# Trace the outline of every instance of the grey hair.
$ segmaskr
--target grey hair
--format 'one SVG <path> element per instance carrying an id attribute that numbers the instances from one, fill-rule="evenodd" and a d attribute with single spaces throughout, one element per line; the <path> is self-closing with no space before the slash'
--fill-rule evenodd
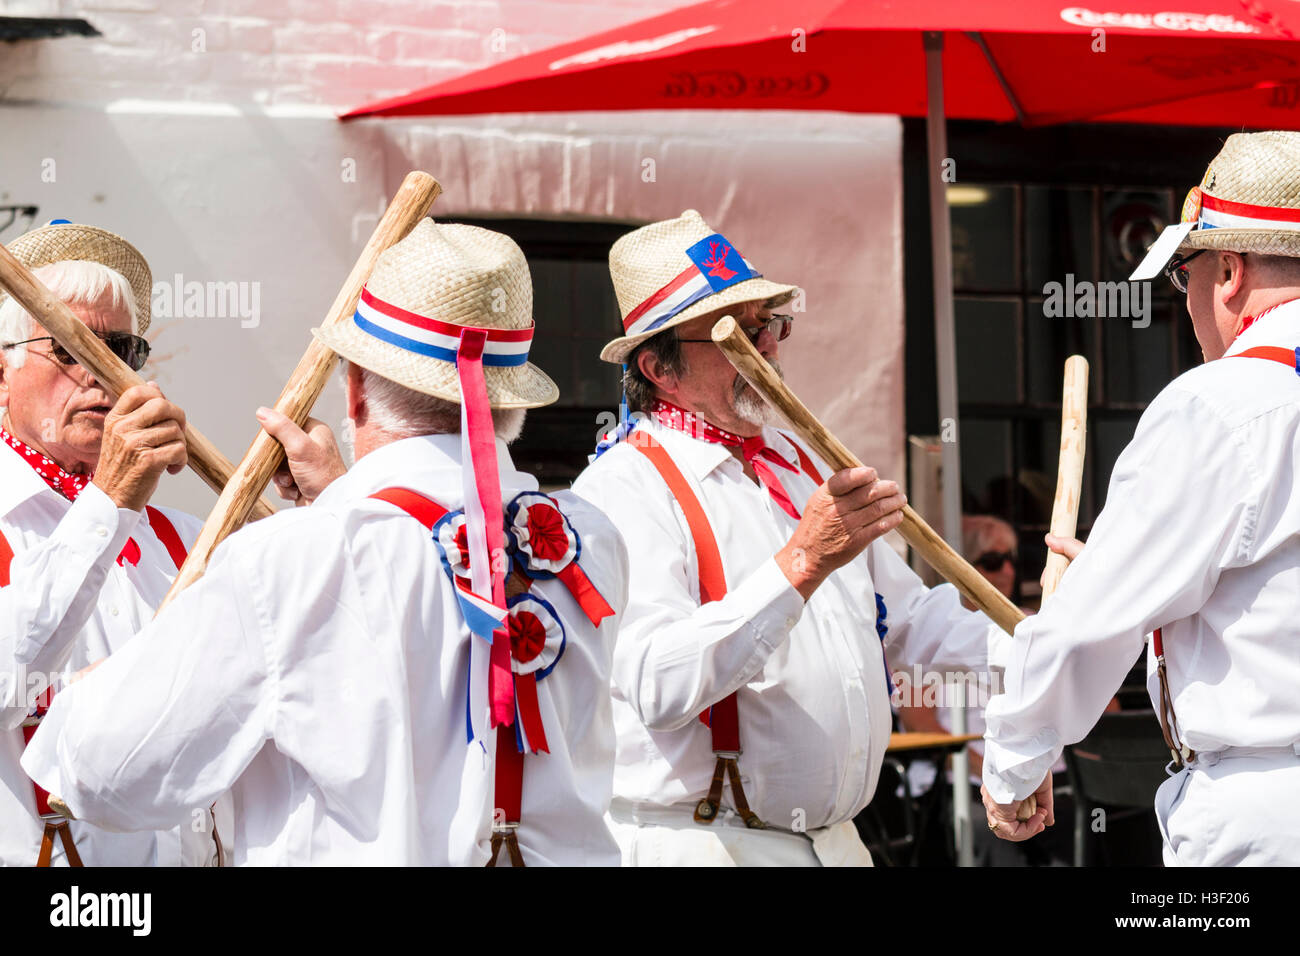
<path id="1" fill-rule="evenodd" d="M 629 353 L 625 360 L 625 370 L 623 376 L 623 386 L 627 396 L 629 411 L 649 413 L 655 401 L 655 385 L 644 374 L 639 367 L 638 358 L 645 351 L 656 358 L 664 375 L 680 376 L 687 371 L 685 356 L 680 342 L 669 329 L 664 332 L 653 336 L 640 344 Z"/>
<path id="2" fill-rule="evenodd" d="M 459 403 L 451 402 L 410 389 L 368 369 L 361 368 L 361 379 L 365 392 L 368 424 L 394 440 L 431 434 L 459 434 L 461 425 L 461 407 Z M 522 431 L 526 415 L 526 409 L 492 409 L 495 434 L 508 444 L 517 439 Z M 348 363 L 344 361 L 340 364 L 346 377 Z"/>
<path id="3" fill-rule="evenodd" d="M 35 277 L 45 284 L 56 297 L 70 305 L 88 305 L 97 303 L 107 295 L 113 309 L 126 308 L 130 317 L 132 333 L 138 333 L 139 324 L 135 297 L 129 282 L 123 275 L 98 262 L 66 260 L 48 264 L 33 270 Z M 22 341 L 33 337 L 36 321 L 14 298 L 6 296 L 0 307 L 0 345 Z M 12 368 L 21 368 L 25 363 L 27 352 L 26 344 L 0 350 L 5 364 Z"/>

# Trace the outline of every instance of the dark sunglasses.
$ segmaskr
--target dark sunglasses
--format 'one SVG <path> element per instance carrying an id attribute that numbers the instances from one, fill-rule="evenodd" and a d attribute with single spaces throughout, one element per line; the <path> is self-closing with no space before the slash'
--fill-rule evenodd
<path id="1" fill-rule="evenodd" d="M 107 346 L 116 355 L 134 371 L 140 371 L 145 364 L 150 353 L 150 346 L 147 340 L 140 336 L 122 332 L 95 333 Z M 0 347 L 6 349 L 21 345 L 44 341 L 52 342 L 51 353 L 52 357 L 61 364 L 67 366 L 77 364 L 75 358 L 61 345 L 56 342 L 53 337 L 45 336 L 18 342 L 6 344 Z"/>
<path id="2" fill-rule="evenodd" d="M 1187 264 L 1207 250 L 1201 249 L 1187 256 L 1174 256 L 1163 270 L 1165 275 L 1180 294 L 1186 294 L 1188 288 L 1189 272 Z"/>
<path id="3" fill-rule="evenodd" d="M 975 559 L 974 563 L 980 568 L 991 573 L 1000 570 L 1007 561 L 1015 562 L 1015 552 L 1007 551 L 1005 552 L 986 552 Z"/>
<path id="4" fill-rule="evenodd" d="M 762 320 L 759 325 L 748 327 L 741 327 L 752 343 L 756 343 L 763 331 L 769 331 L 778 342 L 790 337 L 794 316 L 786 315 L 774 315 L 770 319 Z M 713 343 L 713 339 L 688 339 L 678 338 L 679 342 Z"/>

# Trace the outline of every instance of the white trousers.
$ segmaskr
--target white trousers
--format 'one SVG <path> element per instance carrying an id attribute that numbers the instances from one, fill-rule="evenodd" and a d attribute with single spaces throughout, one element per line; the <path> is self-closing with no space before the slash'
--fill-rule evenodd
<path id="1" fill-rule="evenodd" d="M 761 830 L 749 829 L 738 815 L 724 811 L 714 823 L 706 826 L 693 821 L 694 806 L 652 807 L 615 800 L 606 821 L 621 849 L 623 866 L 872 866 L 872 861 L 851 820 L 803 834 L 771 828 Z"/>
<path id="2" fill-rule="evenodd" d="M 1300 817 L 1295 808 L 1300 799 L 1300 757 L 1293 752 L 1276 751 L 1230 751 L 1223 754 L 1198 755 L 1191 768 L 1185 768 L 1164 782 L 1157 791 L 1155 808 L 1164 841 L 1164 863 L 1169 866 L 1293 866 L 1300 865 Z"/>

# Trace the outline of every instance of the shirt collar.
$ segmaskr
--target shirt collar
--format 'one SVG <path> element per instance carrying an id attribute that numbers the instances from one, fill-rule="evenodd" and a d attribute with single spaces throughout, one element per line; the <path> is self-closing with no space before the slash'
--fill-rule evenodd
<path id="1" fill-rule="evenodd" d="M 1225 352 L 1225 356 L 1235 355 L 1250 348 L 1266 345 L 1294 348 L 1300 345 L 1300 299 L 1293 299 L 1270 308 L 1259 314 L 1252 323 L 1236 337 Z"/>
<path id="2" fill-rule="evenodd" d="M 436 495 L 439 504 L 452 509 L 460 507 L 462 494 L 460 475 L 462 468 L 461 438 L 459 434 L 436 434 L 404 439 L 385 445 L 360 458 L 349 471 L 329 485 L 316 502 L 336 506 L 348 500 L 367 496 L 383 488 L 397 486 Z M 535 477 L 516 470 L 504 441 L 496 438 L 498 474 L 504 498 L 522 491 L 535 491 L 538 487 Z"/>
<path id="3" fill-rule="evenodd" d="M 696 438 L 687 433 L 666 427 L 648 418 L 637 425 L 637 430 L 647 429 L 660 444 L 665 446 L 676 462 L 687 467 L 697 479 L 702 479 L 728 460 L 740 462 L 727 446 Z M 783 458 L 798 468 L 798 457 L 793 445 L 782 433 L 770 426 L 765 426 L 761 433 L 765 443 Z M 635 431 L 628 440 L 635 441 Z"/>
<path id="4" fill-rule="evenodd" d="M 27 501 L 43 493 L 66 503 L 65 499 L 52 490 L 19 454 L 6 443 L 0 441 L 0 515 L 7 515 Z"/>

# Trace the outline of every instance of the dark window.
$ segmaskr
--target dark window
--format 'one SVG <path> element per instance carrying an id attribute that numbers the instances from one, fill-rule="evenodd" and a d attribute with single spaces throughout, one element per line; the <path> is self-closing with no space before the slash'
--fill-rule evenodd
<path id="1" fill-rule="evenodd" d="M 1197 182 L 1222 140 L 1214 131 L 1066 127 L 1033 131 L 979 124 L 950 123 L 949 151 L 956 162 L 957 180 L 950 190 L 963 504 L 964 514 L 994 514 L 1011 522 L 1020 537 L 1019 579 L 1033 593 L 1047 554 L 1041 539 L 1049 524 L 1057 473 L 1063 364 L 1068 355 L 1082 353 L 1090 363 L 1089 420 L 1078 533 L 1084 538 L 1104 504 L 1111 471 L 1148 402 L 1172 379 L 1201 360 L 1184 303 L 1163 278 L 1149 284 L 1150 326 L 1135 329 L 1132 318 L 1055 315 L 1056 306 L 1079 305 L 1080 284 L 1125 281 L 1142 252 L 1164 225 L 1177 217 L 1185 191 Z M 912 434 L 938 434 L 923 124 L 905 121 L 905 221 L 907 304 L 907 429 Z"/>

